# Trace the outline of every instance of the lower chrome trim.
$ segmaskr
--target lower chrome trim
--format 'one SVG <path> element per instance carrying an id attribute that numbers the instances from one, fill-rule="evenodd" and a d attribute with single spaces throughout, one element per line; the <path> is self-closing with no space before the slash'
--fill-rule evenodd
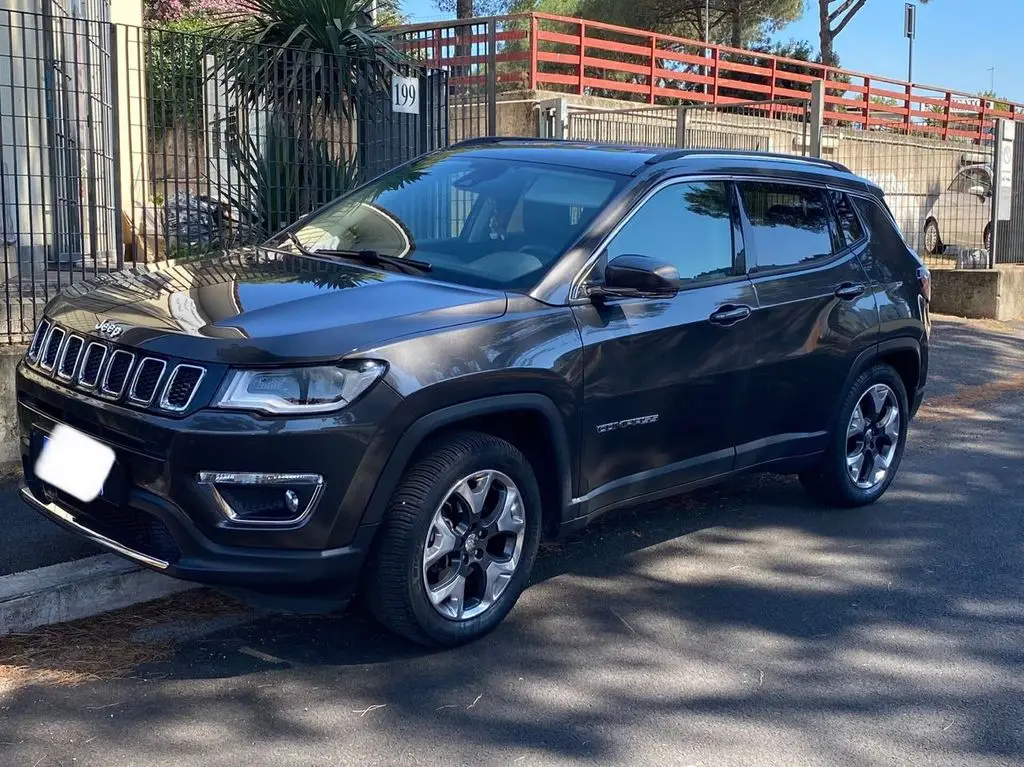
<path id="1" fill-rule="evenodd" d="M 96 543 L 107 548 L 120 555 L 150 567 L 163 570 L 168 568 L 168 562 L 155 558 L 129 548 L 79 523 L 70 512 L 51 502 L 45 502 L 38 499 L 28 487 L 21 487 L 22 498 L 30 505 L 38 511 L 53 518 Z"/>

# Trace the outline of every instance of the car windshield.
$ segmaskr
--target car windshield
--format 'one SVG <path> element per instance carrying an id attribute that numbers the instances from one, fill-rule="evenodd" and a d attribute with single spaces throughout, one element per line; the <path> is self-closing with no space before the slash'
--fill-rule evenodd
<path id="1" fill-rule="evenodd" d="M 387 174 L 311 216 L 292 232 L 298 244 L 283 234 L 270 239 L 268 246 L 285 250 L 309 250 L 374 251 L 385 256 L 415 259 L 431 264 L 425 277 L 480 287 L 525 291 L 537 283 L 625 182 L 627 177 L 558 166 L 482 157 L 474 153 L 455 153 L 428 157 Z"/>

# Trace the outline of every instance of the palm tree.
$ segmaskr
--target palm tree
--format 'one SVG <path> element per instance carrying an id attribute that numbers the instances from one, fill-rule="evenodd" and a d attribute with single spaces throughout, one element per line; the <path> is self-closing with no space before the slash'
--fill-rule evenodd
<path id="1" fill-rule="evenodd" d="M 250 210 L 248 228 L 263 236 L 311 211 L 350 188 L 362 175 L 357 147 L 366 145 L 367 136 L 359 135 L 358 126 L 367 127 L 387 108 L 390 75 L 406 60 L 385 35 L 371 24 L 372 6 L 382 7 L 378 0 L 236 0 L 237 11 L 222 15 L 216 31 L 216 57 L 218 65 L 211 74 L 222 84 L 239 111 L 224 124 L 229 156 L 243 178 L 235 206 Z"/>

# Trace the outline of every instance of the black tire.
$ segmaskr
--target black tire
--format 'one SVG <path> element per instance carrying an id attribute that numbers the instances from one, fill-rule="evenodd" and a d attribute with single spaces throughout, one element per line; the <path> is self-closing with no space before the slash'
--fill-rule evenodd
<path id="1" fill-rule="evenodd" d="M 933 219 L 929 219 L 926 223 L 924 233 L 924 250 L 927 255 L 939 255 L 943 254 L 945 250 L 945 246 L 942 241 L 937 222 Z M 928 246 L 929 235 L 933 236 L 934 245 Z"/>
<path id="2" fill-rule="evenodd" d="M 821 464 L 814 469 L 800 474 L 800 481 L 812 497 L 830 506 L 850 508 L 871 504 L 883 495 L 895 477 L 902 459 L 906 441 L 909 413 L 908 398 L 904 384 L 898 373 L 889 365 L 882 363 L 874 366 L 860 375 L 849 389 L 841 405 Z M 876 485 L 866 489 L 858 486 L 847 467 L 847 451 L 848 447 L 847 428 L 853 415 L 854 409 L 869 390 L 877 384 L 884 384 L 894 393 L 898 407 L 899 419 L 899 430 L 894 454 L 884 479 Z"/>
<path id="3" fill-rule="evenodd" d="M 361 597 L 364 605 L 379 622 L 392 631 L 422 645 L 451 647 L 478 639 L 494 629 L 511 610 L 528 582 L 540 542 L 542 525 L 540 492 L 531 466 L 522 453 L 507 441 L 483 433 L 463 432 L 430 443 L 406 472 L 393 494 L 362 578 Z M 424 549 L 435 513 L 455 484 L 468 475 L 485 470 L 500 471 L 514 482 L 521 497 L 525 524 L 522 548 L 517 567 L 503 592 L 481 615 L 457 621 L 441 615 L 427 597 L 423 568 Z"/>
<path id="4" fill-rule="evenodd" d="M 987 224 L 984 229 L 982 239 L 983 247 L 986 252 L 991 252 L 992 242 L 991 224 Z"/>

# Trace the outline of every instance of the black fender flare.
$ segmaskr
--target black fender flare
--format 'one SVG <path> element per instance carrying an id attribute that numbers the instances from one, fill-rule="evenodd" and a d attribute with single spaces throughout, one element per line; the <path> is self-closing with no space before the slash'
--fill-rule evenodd
<path id="1" fill-rule="evenodd" d="M 406 428 L 391 451 L 378 478 L 363 515 L 360 525 L 377 525 L 382 520 L 389 500 L 416 449 L 432 434 L 443 428 L 471 418 L 518 410 L 530 410 L 539 413 L 547 423 L 557 464 L 556 471 L 559 478 L 559 515 L 563 512 L 572 496 L 572 478 L 569 442 L 563 420 L 553 401 L 545 395 L 538 393 L 517 393 L 491 396 L 457 403 L 423 415 Z"/>
<path id="2" fill-rule="evenodd" d="M 881 341 L 873 344 L 864 349 L 855 359 L 851 366 L 843 385 L 842 391 L 844 396 L 858 376 L 879 360 L 882 356 L 895 351 L 913 351 L 917 357 L 919 369 L 921 365 L 921 347 L 918 340 L 910 336 L 902 336 Z M 829 426 L 830 433 L 835 426 L 835 422 L 839 415 L 837 405 Z"/>

